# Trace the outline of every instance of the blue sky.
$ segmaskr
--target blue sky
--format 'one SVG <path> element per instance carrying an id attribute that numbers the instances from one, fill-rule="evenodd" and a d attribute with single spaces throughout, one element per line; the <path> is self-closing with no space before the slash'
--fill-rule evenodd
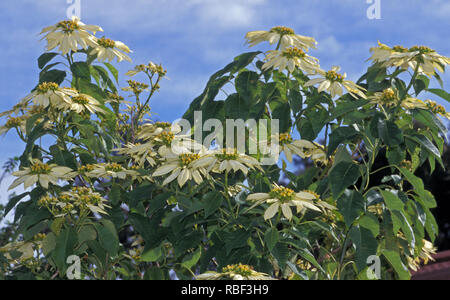
<path id="1" fill-rule="evenodd" d="M 320 58 L 322 69 L 339 64 L 352 80 L 358 78 L 368 65 L 365 61 L 369 56 L 369 48 L 375 46 L 378 40 L 390 45 L 428 45 L 444 55 L 450 56 L 449 32 L 450 26 L 450 0 L 381 0 L 381 20 L 369 20 L 365 14 L 370 5 L 364 0 L 144 0 L 81 0 L 81 18 L 84 23 L 102 26 L 107 37 L 124 42 L 133 50 L 133 65 L 127 62 L 119 64 L 122 86 L 127 78 L 123 74 L 137 64 L 146 63 L 150 60 L 162 64 L 168 71 L 169 80 L 163 80 L 161 92 L 155 96 L 151 104 L 157 119 L 172 121 L 180 117 L 194 98 L 201 93 L 209 76 L 229 62 L 237 55 L 248 50 L 244 43 L 244 33 L 254 30 L 267 30 L 276 25 L 283 25 L 293 28 L 299 34 L 316 37 L 320 46 L 309 54 Z M 45 43 L 40 41 L 38 34 L 43 27 L 54 24 L 66 18 L 66 11 L 69 6 L 66 0 L 1 0 L 0 5 L 0 111 L 8 109 L 27 94 L 36 85 L 38 73 L 37 59 L 44 50 Z M 20 153 L 24 147 L 12 133 L 0 138 L 1 151 L 0 165 L 8 158 Z M 0 188 L 0 202 L 4 202 L 6 195 L 4 191 L 9 179 Z M 449 82 L 450 77 L 448 72 L 443 80 Z M 449 89 L 449 83 L 444 88 Z"/>

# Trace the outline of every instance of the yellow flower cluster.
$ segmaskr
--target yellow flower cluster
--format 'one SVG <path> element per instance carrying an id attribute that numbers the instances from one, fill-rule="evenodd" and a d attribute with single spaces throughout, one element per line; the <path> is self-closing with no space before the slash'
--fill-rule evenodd
<path id="1" fill-rule="evenodd" d="M 20 126 L 23 122 L 23 118 L 19 117 L 10 117 L 7 121 L 5 125 L 5 127 L 10 128 L 15 128 Z"/>
<path id="2" fill-rule="evenodd" d="M 38 206 L 45 207 L 56 217 L 61 217 L 67 215 L 86 215 L 89 211 L 93 213 L 106 214 L 105 208 L 110 207 L 105 204 L 106 200 L 98 193 L 93 191 L 91 188 L 83 187 L 73 187 L 70 192 L 65 192 L 55 197 L 49 195 L 42 197 L 38 202 Z"/>
<path id="3" fill-rule="evenodd" d="M 59 88 L 59 86 L 57 83 L 51 82 L 44 82 L 40 84 L 39 84 L 36 90 L 37 90 L 38 94 L 45 94 L 50 91 L 56 92 Z"/>
<path id="4" fill-rule="evenodd" d="M 122 166 L 120 164 L 116 163 L 110 163 L 105 165 L 105 169 L 106 171 L 119 172 L 122 170 Z"/>
<path id="5" fill-rule="evenodd" d="M 161 64 L 159 65 L 156 64 L 152 62 L 148 62 L 150 63 L 146 65 L 144 64 L 137 65 L 134 69 L 127 72 L 126 75 L 129 76 L 134 76 L 142 72 L 149 74 L 158 74 L 158 76 L 163 77 L 167 74 L 167 70 L 164 69 Z"/>
<path id="6" fill-rule="evenodd" d="M 114 48 L 116 44 L 117 43 L 113 40 L 103 37 L 99 39 L 97 39 L 98 44 L 103 47 L 106 48 Z"/>
<path id="7" fill-rule="evenodd" d="M 139 82 L 132 80 L 128 80 L 127 82 L 129 86 L 125 88 L 122 88 L 123 91 L 129 91 L 133 92 L 136 96 L 140 95 L 142 92 L 147 91 L 148 91 L 149 85 L 141 82 Z"/>
<path id="8" fill-rule="evenodd" d="M 282 145 L 288 144 L 292 143 L 293 140 L 291 135 L 288 133 L 282 133 L 281 135 L 280 133 L 279 140 L 279 144 Z"/>
<path id="9" fill-rule="evenodd" d="M 37 161 L 39 162 L 36 162 L 30 166 L 31 172 L 31 174 L 48 174 L 51 172 L 51 168 L 48 164 L 44 163 Z"/>
<path id="10" fill-rule="evenodd" d="M 243 265 L 242 263 L 238 263 L 240 264 L 229 265 L 225 267 L 222 269 L 222 273 L 233 273 L 246 277 L 250 276 L 254 271 L 253 267 L 248 265 Z"/>
<path id="11" fill-rule="evenodd" d="M 174 133 L 170 132 L 169 132 L 163 131 L 165 132 L 162 132 L 155 137 L 155 141 L 159 142 L 163 145 L 168 146 L 170 146 L 175 137 Z"/>
<path id="12" fill-rule="evenodd" d="M 76 30 L 80 29 L 80 27 L 76 21 L 74 20 L 66 20 L 64 21 L 60 21 L 56 26 L 61 29 L 64 33 L 72 33 Z"/>
<path id="13" fill-rule="evenodd" d="M 426 100 L 425 102 L 428 107 L 432 113 L 440 115 L 448 118 L 448 113 L 447 113 L 445 108 L 441 105 L 440 105 L 435 102 L 430 100 Z"/>
<path id="14" fill-rule="evenodd" d="M 295 47 L 291 47 L 289 48 L 285 48 L 287 49 L 283 50 L 282 55 L 283 56 L 289 59 L 298 58 L 304 58 L 306 55 L 306 53 L 301 49 Z"/>
<path id="15" fill-rule="evenodd" d="M 226 161 L 232 160 L 236 160 L 239 158 L 239 154 L 237 153 L 237 149 L 233 149 L 233 151 L 229 151 L 226 149 L 222 149 L 221 152 L 214 154 L 216 155 L 214 156 L 220 160 L 228 160 Z"/>
<path id="16" fill-rule="evenodd" d="M 200 158 L 200 155 L 195 153 L 193 154 L 189 154 L 190 153 L 186 154 L 181 154 L 179 158 L 180 166 L 183 167 L 189 166 L 192 163 Z"/>
<path id="17" fill-rule="evenodd" d="M 372 96 L 367 98 L 373 103 L 374 103 L 388 107 L 393 106 L 398 104 L 399 100 L 399 98 L 397 94 L 392 88 L 387 88 L 389 89 L 386 89 L 381 92 L 377 92 Z"/>
<path id="18" fill-rule="evenodd" d="M 280 36 L 285 35 L 293 35 L 295 34 L 294 30 L 288 27 L 284 26 L 274 26 L 276 27 L 271 28 L 270 32 L 272 33 L 276 33 L 280 35 Z"/>
<path id="19" fill-rule="evenodd" d="M 325 78 L 330 81 L 333 82 L 337 82 L 342 83 L 345 78 L 342 74 L 337 73 L 336 70 L 330 70 L 325 73 Z"/>
<path id="20" fill-rule="evenodd" d="M 251 266 L 240 263 L 239 264 L 229 265 L 223 268 L 220 273 L 212 271 L 207 272 L 203 274 L 196 276 L 197 280 L 253 280 L 274 280 L 268 274 L 255 271 Z"/>
<path id="21" fill-rule="evenodd" d="M 269 194 L 270 197 L 273 198 L 279 199 L 280 201 L 284 203 L 290 201 L 294 198 L 295 194 L 296 193 L 292 190 L 288 188 L 280 186 L 276 186 Z"/>

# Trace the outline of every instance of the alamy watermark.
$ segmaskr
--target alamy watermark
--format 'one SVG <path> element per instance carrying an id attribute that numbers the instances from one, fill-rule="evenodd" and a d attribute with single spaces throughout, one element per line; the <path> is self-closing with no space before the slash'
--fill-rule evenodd
<path id="1" fill-rule="evenodd" d="M 367 278 L 371 280 L 380 280 L 381 278 L 381 264 L 380 257 L 376 255 L 372 255 L 367 258 L 366 262 L 368 266 L 368 268 L 366 271 Z"/>
<path id="2" fill-rule="evenodd" d="M 66 262 L 69 266 L 66 272 L 66 275 L 69 280 L 80 280 L 81 278 L 81 262 L 80 257 L 75 255 L 72 255 L 67 258 Z"/>
<path id="3" fill-rule="evenodd" d="M 370 5 L 367 10 L 367 18 L 371 20 L 377 19 L 377 20 L 381 19 L 381 0 L 366 0 L 367 4 L 371 4 Z"/>
<path id="4" fill-rule="evenodd" d="M 69 19 L 71 19 L 74 17 L 78 17 L 76 18 L 81 19 L 81 0 L 67 0 L 67 4 L 69 4 L 69 6 L 66 11 L 68 20 Z"/>

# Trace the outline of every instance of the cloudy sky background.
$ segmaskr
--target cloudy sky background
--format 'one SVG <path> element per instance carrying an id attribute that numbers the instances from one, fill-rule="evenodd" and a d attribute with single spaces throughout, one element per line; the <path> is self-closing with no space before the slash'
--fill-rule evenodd
<path id="1" fill-rule="evenodd" d="M 124 42 L 133 50 L 133 64 L 126 62 L 119 64 L 122 87 L 126 79 L 123 74 L 137 64 L 146 63 L 150 60 L 162 64 L 168 71 L 169 80 L 163 80 L 161 92 L 154 97 L 151 104 L 156 119 L 172 121 L 181 116 L 194 98 L 201 93 L 210 75 L 228 63 L 237 55 L 248 50 L 244 43 L 244 33 L 254 30 L 267 30 L 274 26 L 283 25 L 293 28 L 299 34 L 316 37 L 320 47 L 309 54 L 320 58 L 322 68 L 326 69 L 339 64 L 352 80 L 358 78 L 368 66 L 369 48 L 375 46 L 378 40 L 389 45 L 428 45 L 444 55 L 450 56 L 449 32 L 450 24 L 450 0 L 381 0 L 381 20 L 369 20 L 366 14 L 372 0 L 147 0 L 81 0 L 81 18 L 84 23 L 102 26 L 107 37 Z M 54 24 L 66 18 L 66 11 L 69 5 L 66 0 L 1 0 L 0 5 L 0 111 L 7 110 L 27 94 L 37 84 L 38 74 L 37 59 L 44 50 L 45 43 L 40 41 L 38 34 L 43 27 Z M 24 146 L 12 133 L 0 138 L 0 167 L 8 158 L 22 153 Z M 0 185 L 0 204 L 7 200 L 6 188 L 13 178 L 8 178 Z M 447 84 L 444 88 L 449 89 L 450 72 L 443 76 Z"/>

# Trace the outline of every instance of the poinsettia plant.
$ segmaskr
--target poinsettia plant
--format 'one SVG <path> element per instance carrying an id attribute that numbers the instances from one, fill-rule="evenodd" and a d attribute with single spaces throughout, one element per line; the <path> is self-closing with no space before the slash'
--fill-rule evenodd
<path id="1" fill-rule="evenodd" d="M 167 72 L 163 67 L 152 62 L 135 66 L 126 76 L 145 78 L 146 82 L 127 80 L 129 86 L 119 89 L 119 72 L 111 63 L 129 59 L 130 50 L 124 43 L 95 35 L 103 28 L 83 24 L 77 17 L 43 29 L 42 33 L 47 43 L 47 52 L 38 58 L 39 82 L 31 92 L 10 110 L 0 114 L 8 119 L 0 131 L 4 133 L 14 130 L 25 145 L 11 189 L 23 187 L 25 192 L 11 196 L 3 215 L 15 209 L 13 234 L 0 248 L 0 278 L 148 279 L 409 279 L 411 271 L 430 258 L 438 229 L 431 211 L 436 205 L 434 198 L 414 172 L 420 165 L 429 164 L 432 170 L 440 163 L 446 129 L 441 119 L 450 115 L 435 101 L 418 99 L 426 91 L 449 101 L 450 95 L 442 89 L 429 88 L 431 79 L 443 84 L 438 72 L 443 72 L 450 59 L 425 46 L 403 47 L 380 44 L 372 49 L 372 66 L 354 83 L 337 66 L 328 71 L 322 69 L 317 58 L 306 53 L 318 45 L 314 38 L 298 35 L 292 29 L 279 26 L 266 31 L 249 32 L 245 37 L 250 47 L 267 42 L 275 48 L 265 53 L 258 51 L 241 54 L 223 69 L 212 75 L 201 95 L 193 100 L 181 123 L 152 122 L 150 104 Z M 294 156 L 304 160 L 311 166 L 299 173 L 291 172 Z M 225 131 L 212 131 L 212 124 L 227 124 L 231 119 L 235 124 Z M 119 93 L 128 92 L 134 101 L 127 101 Z M 381 167 L 374 165 L 381 157 L 387 162 Z M 381 181 L 376 179 L 379 172 L 388 173 Z"/>

